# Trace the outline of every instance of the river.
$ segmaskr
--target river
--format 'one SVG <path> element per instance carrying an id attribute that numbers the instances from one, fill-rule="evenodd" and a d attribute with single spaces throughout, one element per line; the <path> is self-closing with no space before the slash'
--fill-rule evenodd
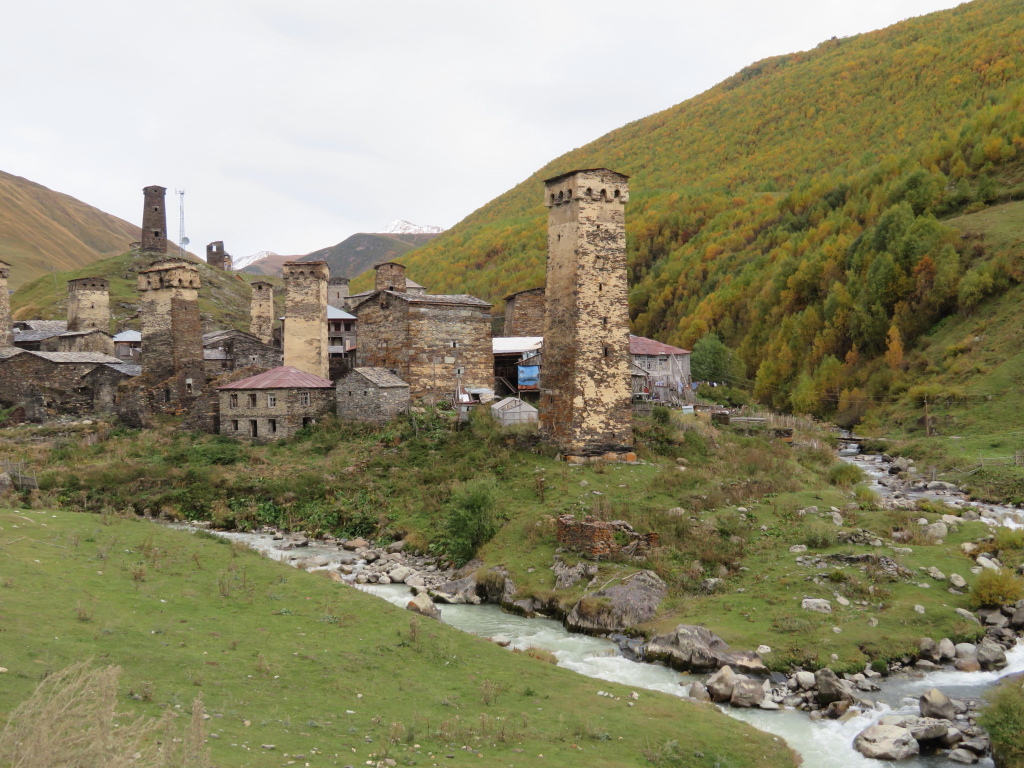
<path id="1" fill-rule="evenodd" d="M 924 674 L 897 675 L 877 681 L 883 690 L 870 695 L 879 701 L 877 707 L 844 722 L 827 720 L 812 721 L 805 712 L 789 709 L 775 711 L 721 707 L 724 712 L 759 729 L 781 737 L 802 756 L 805 768 L 881 768 L 882 762 L 865 758 L 851 747 L 856 734 L 886 714 L 901 713 L 918 714 L 918 696 L 932 686 L 957 699 L 978 699 L 1000 677 L 1024 670 L 1024 644 L 1019 644 L 1007 653 L 1008 666 L 1000 672 L 964 673 L 948 668 Z M 504 635 L 514 648 L 538 647 L 554 653 L 558 665 L 590 677 L 681 697 L 687 695 L 690 682 L 704 678 L 680 673 L 666 666 L 633 661 L 623 656 L 617 645 L 609 640 L 569 632 L 556 620 L 537 618 L 529 619 L 502 611 L 497 605 L 439 605 L 442 621 L 460 630 L 485 637 Z M 270 533 L 215 532 L 226 538 L 243 542 L 266 555 L 285 562 L 296 555 L 295 550 L 278 551 Z M 367 584 L 354 587 L 404 608 L 412 592 L 404 584 Z M 962 765 L 940 757 L 922 756 L 899 762 L 908 768 L 951 768 Z M 312 542 L 302 553 L 303 558 L 322 555 L 336 565 L 339 550 Z M 976 765 L 992 768 L 993 762 L 986 758 Z"/>

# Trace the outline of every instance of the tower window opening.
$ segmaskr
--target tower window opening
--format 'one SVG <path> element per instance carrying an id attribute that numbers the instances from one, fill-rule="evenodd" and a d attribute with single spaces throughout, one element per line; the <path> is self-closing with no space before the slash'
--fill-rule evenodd
<path id="1" fill-rule="evenodd" d="M 603 291 L 603 283 L 598 283 L 598 290 L 599 292 Z"/>
<path id="2" fill-rule="evenodd" d="M 609 355 L 609 348 L 606 344 L 603 348 L 603 357 L 608 359 Z"/>
<path id="3" fill-rule="evenodd" d="M 614 198 L 619 198 L 620 196 L 620 190 L 615 190 L 614 193 Z"/>

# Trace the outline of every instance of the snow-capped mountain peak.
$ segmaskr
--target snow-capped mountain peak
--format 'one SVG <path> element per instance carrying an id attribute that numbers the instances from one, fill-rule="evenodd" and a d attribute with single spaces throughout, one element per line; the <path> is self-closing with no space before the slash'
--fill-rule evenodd
<path id="1" fill-rule="evenodd" d="M 278 254 L 265 250 L 247 256 L 234 258 L 232 261 L 232 269 L 238 271 L 260 260 L 269 256 L 275 256 Z"/>
<path id="2" fill-rule="evenodd" d="M 404 220 L 393 220 L 381 233 L 390 234 L 436 234 L 445 231 L 441 227 L 429 225 L 425 226 L 420 226 Z"/>

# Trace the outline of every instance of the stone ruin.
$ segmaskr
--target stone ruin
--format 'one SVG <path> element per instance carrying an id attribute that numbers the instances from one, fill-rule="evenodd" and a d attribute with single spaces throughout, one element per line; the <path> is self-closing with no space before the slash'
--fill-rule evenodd
<path id="1" fill-rule="evenodd" d="M 657 533 L 651 532 L 643 534 L 637 533 L 630 524 L 622 520 L 610 521 L 600 521 L 592 516 L 585 516 L 582 520 L 578 520 L 572 515 L 562 515 L 557 519 L 556 532 L 558 544 L 563 548 L 577 552 L 590 559 L 595 560 L 609 559 L 616 556 L 633 557 L 644 556 L 659 545 L 659 537 Z M 629 540 L 624 544 L 619 543 L 616 534 L 620 534 L 619 539 L 624 537 Z"/>

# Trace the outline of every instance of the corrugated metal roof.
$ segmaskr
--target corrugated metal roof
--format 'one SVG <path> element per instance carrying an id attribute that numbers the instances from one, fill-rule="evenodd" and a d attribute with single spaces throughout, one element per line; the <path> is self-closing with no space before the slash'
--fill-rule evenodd
<path id="1" fill-rule="evenodd" d="M 385 368 L 377 367 L 355 367 L 352 372 L 360 375 L 377 386 L 383 388 L 396 388 L 400 387 L 409 388 L 408 384 Z"/>
<path id="2" fill-rule="evenodd" d="M 115 357 L 101 353 L 93 352 L 56 352 L 26 351 L 27 354 L 31 354 L 54 363 L 86 363 L 109 364 L 120 364 L 122 361 Z"/>
<path id="3" fill-rule="evenodd" d="M 636 355 L 669 355 L 690 354 L 689 350 L 676 347 L 643 337 L 630 335 L 630 353 Z"/>
<path id="4" fill-rule="evenodd" d="M 141 342 L 142 339 L 140 331 L 134 330 L 128 330 L 118 333 L 113 337 L 113 341 L 118 342 Z"/>
<path id="5" fill-rule="evenodd" d="M 327 314 L 328 320 L 336 319 L 347 320 L 356 320 L 355 316 L 343 310 L 328 304 L 327 309 Z"/>
<path id="6" fill-rule="evenodd" d="M 520 354 L 529 351 L 534 351 L 540 349 L 543 343 L 543 337 L 494 337 L 492 340 L 492 348 L 493 354 L 497 355 Z"/>
<path id="7" fill-rule="evenodd" d="M 291 366 L 281 366 L 260 374 L 218 387 L 218 389 L 272 389 L 295 388 L 329 388 L 335 386 L 330 380 L 299 370 Z"/>

